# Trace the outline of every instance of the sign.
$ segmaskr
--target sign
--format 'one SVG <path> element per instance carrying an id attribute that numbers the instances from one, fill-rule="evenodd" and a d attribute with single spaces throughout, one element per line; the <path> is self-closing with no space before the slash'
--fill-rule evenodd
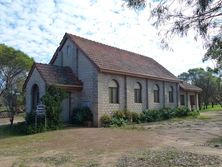
<path id="1" fill-rule="evenodd" d="M 37 104 L 36 115 L 39 116 L 45 116 L 46 115 L 46 111 L 45 106 L 46 105 L 40 104 L 38 106 Z"/>

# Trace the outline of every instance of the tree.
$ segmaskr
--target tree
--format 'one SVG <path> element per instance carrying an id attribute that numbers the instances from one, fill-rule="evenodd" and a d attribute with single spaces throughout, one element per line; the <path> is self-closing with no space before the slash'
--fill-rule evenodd
<path id="1" fill-rule="evenodd" d="M 219 45 L 219 40 L 221 44 L 221 36 L 220 32 L 222 31 L 222 0 L 177 0 L 179 1 L 173 0 L 159 0 L 155 1 L 141 0 L 123 0 L 130 8 L 139 9 L 144 9 L 149 4 L 151 15 L 150 20 L 153 21 L 153 25 L 160 29 L 159 33 L 162 38 L 161 42 L 164 48 L 168 48 L 170 44 L 168 44 L 170 37 L 176 35 L 183 36 L 188 34 L 191 30 L 195 33 L 194 38 L 195 40 L 199 36 L 203 37 L 206 47 L 210 47 L 205 59 L 211 59 L 216 60 L 217 64 L 221 64 L 221 56 L 215 56 L 211 49 L 215 50 L 214 47 Z M 209 53 L 213 53 L 213 55 L 209 56 Z"/>
<path id="2" fill-rule="evenodd" d="M 10 113 L 11 118 L 10 116 L 11 126 L 13 123 L 15 111 L 16 95 L 18 94 L 19 88 L 19 83 L 23 82 L 27 75 L 27 73 L 30 69 L 32 64 L 33 64 L 33 58 L 31 58 L 21 51 L 5 45 L 4 44 L 0 44 L 0 96 L 2 96 L 4 100 L 4 102 Z"/>
<path id="3" fill-rule="evenodd" d="M 216 66 L 214 72 L 217 73 L 222 76 L 222 35 L 217 35 L 219 36 L 214 37 L 214 39 L 213 39 L 211 44 L 210 44 L 208 49 L 204 56 L 203 61 L 209 60 L 210 59 L 215 60 Z"/>
<path id="4" fill-rule="evenodd" d="M 221 79 L 218 77 L 213 75 L 212 71 L 209 68 L 209 71 L 206 71 L 202 68 L 196 68 L 188 70 L 188 72 L 185 72 L 179 75 L 178 78 L 185 81 L 197 86 L 203 89 L 203 90 L 200 95 L 200 103 L 204 103 L 205 108 L 211 103 L 212 105 L 216 103 L 222 103 L 221 93 L 222 83 Z"/>
<path id="5" fill-rule="evenodd" d="M 187 34 L 188 30 L 193 29 L 197 31 L 200 35 L 205 36 L 208 34 L 208 29 L 211 28 L 215 29 L 221 26 L 222 6 L 222 0 L 181 0 L 177 1 L 173 0 L 160 0 L 158 1 L 153 1 L 149 3 L 151 10 L 151 16 L 154 20 L 154 25 L 158 26 L 165 25 L 169 26 L 167 32 L 176 33 L 183 35 Z M 137 9 L 142 9 L 146 7 L 148 0 L 124 0 L 128 6 Z"/>

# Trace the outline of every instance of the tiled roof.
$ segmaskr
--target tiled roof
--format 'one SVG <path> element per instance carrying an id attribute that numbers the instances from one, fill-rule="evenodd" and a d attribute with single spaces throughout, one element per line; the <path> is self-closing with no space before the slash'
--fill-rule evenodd
<path id="1" fill-rule="evenodd" d="M 162 80 L 167 80 L 179 82 L 179 79 L 170 72 L 156 61 L 149 57 L 143 56 L 139 54 L 113 47 L 103 44 L 90 40 L 74 35 L 65 33 L 67 34 L 64 37 L 65 39 L 68 38 L 75 43 L 80 50 L 86 54 L 91 61 L 92 62 L 96 65 L 99 70 L 103 72 L 113 72 L 122 74 L 127 75 L 131 75 L 140 77 L 151 78 Z"/>
<path id="2" fill-rule="evenodd" d="M 35 63 L 35 66 L 37 70 L 38 70 L 42 77 L 48 85 L 58 84 L 65 85 L 81 85 L 82 83 L 78 79 L 73 73 L 70 67 L 65 67 L 48 64 Z"/>
<path id="3" fill-rule="evenodd" d="M 32 74 L 33 70 L 36 68 L 47 85 L 54 85 L 59 86 L 64 88 L 65 87 L 72 89 L 74 87 L 80 87 L 82 86 L 82 82 L 74 75 L 70 67 L 64 67 L 48 64 L 34 63 L 30 72 L 23 86 L 23 90 L 25 88 L 29 79 Z"/>
<path id="4" fill-rule="evenodd" d="M 184 82 L 179 83 L 180 88 L 184 90 L 184 91 L 188 91 L 201 92 L 202 90 L 202 89 L 194 85 L 192 85 L 183 81 Z"/>

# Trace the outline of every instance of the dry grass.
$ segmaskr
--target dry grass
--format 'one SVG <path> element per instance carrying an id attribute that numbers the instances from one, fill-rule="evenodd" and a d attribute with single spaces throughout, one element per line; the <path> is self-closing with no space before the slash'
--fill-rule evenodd
<path id="1" fill-rule="evenodd" d="M 212 114 L 212 118 L 208 120 L 196 120 L 164 121 L 164 122 L 145 125 L 141 127 L 125 128 L 68 128 L 61 130 L 26 136 L 10 136 L 3 138 L 0 137 L 0 158 L 1 166 L 7 167 L 8 166 L 67 166 L 87 166 L 91 167 L 102 166 L 115 166 L 119 158 L 137 151 L 146 149 L 151 150 L 164 150 L 166 148 L 173 146 L 179 150 L 185 150 L 199 154 L 204 154 L 222 157 L 222 153 L 219 149 L 206 146 L 204 144 L 222 133 L 222 113 L 218 111 L 216 115 Z M 203 113 L 208 116 L 208 113 Z"/>

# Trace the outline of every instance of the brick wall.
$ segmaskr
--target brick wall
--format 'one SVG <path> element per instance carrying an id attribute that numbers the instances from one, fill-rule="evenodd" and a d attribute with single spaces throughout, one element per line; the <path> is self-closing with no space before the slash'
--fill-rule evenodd
<path id="1" fill-rule="evenodd" d="M 27 84 L 25 92 L 26 102 L 26 112 L 30 112 L 31 111 L 32 103 L 32 88 L 34 84 L 37 84 L 39 88 L 39 96 L 40 98 L 44 95 L 46 90 L 46 86 L 44 81 L 37 70 L 35 69 L 34 69 L 32 74 Z"/>
<path id="2" fill-rule="evenodd" d="M 108 113 L 109 114 L 116 110 L 121 110 L 126 109 L 130 111 L 139 112 L 140 112 L 147 108 L 152 109 L 159 109 L 165 107 L 176 107 L 178 102 L 177 88 L 177 84 L 168 82 L 158 81 L 146 79 L 137 78 L 119 75 L 115 75 L 104 73 L 99 73 L 98 76 L 98 107 L 99 115 L 97 116 L 101 117 L 104 113 Z M 113 104 L 109 103 L 109 94 L 108 87 L 109 83 L 112 79 L 116 80 L 118 82 L 119 86 L 119 103 L 117 104 Z M 142 103 L 135 103 L 134 98 L 134 85 L 138 82 L 141 84 L 142 88 Z M 160 91 L 160 102 L 155 104 L 154 99 L 153 88 L 155 84 L 158 84 Z M 174 100 L 171 104 L 169 101 L 169 87 L 172 86 L 174 91 L 173 92 Z"/>

